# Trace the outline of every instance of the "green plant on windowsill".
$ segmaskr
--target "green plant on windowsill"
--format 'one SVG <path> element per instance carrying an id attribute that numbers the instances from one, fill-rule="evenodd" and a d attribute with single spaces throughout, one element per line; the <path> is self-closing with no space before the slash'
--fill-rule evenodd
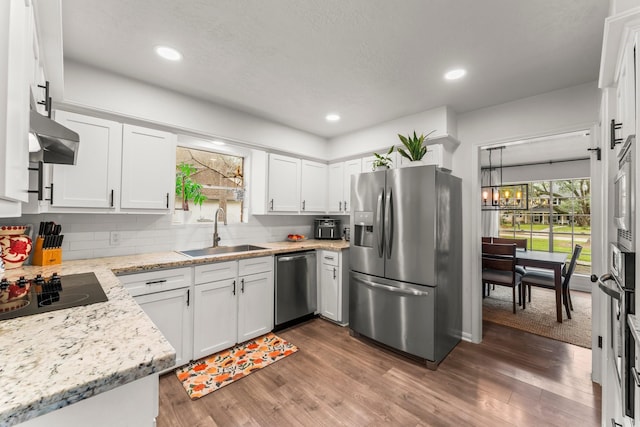
<path id="1" fill-rule="evenodd" d="M 195 182 L 192 177 L 197 171 L 196 167 L 190 164 L 182 162 L 177 166 L 176 181 L 176 186 L 175 190 L 177 196 L 182 198 L 182 209 L 185 211 L 189 211 L 189 201 L 193 201 L 194 204 L 201 206 L 202 204 L 207 198 L 202 191 L 202 184 Z"/>
<path id="2" fill-rule="evenodd" d="M 395 147 L 392 145 L 386 153 L 382 155 L 374 152 L 373 155 L 376 157 L 372 165 L 374 172 L 378 168 L 390 168 L 392 165 L 392 160 L 390 156 L 393 151 Z"/>
<path id="3" fill-rule="evenodd" d="M 413 136 L 409 135 L 405 136 L 398 134 L 398 136 L 406 150 L 398 146 L 397 150 L 402 156 L 412 161 L 418 161 L 422 159 L 428 150 L 425 144 L 429 136 L 436 131 L 434 130 L 424 135 L 417 136 L 416 131 L 413 132 Z"/>

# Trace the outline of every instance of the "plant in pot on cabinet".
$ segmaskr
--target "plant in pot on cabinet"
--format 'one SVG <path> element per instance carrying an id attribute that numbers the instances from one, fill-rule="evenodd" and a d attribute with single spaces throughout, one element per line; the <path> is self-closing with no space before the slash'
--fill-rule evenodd
<path id="1" fill-rule="evenodd" d="M 372 170 L 374 171 L 378 170 L 391 168 L 392 164 L 392 160 L 390 156 L 393 151 L 395 147 L 392 145 L 386 153 L 382 155 L 374 152 L 375 159 L 372 165 Z"/>
<path id="2" fill-rule="evenodd" d="M 427 145 L 425 145 L 429 135 L 430 135 L 436 131 L 434 130 L 425 135 L 423 134 L 418 136 L 414 130 L 413 135 L 409 134 L 406 137 L 400 134 L 398 136 L 405 148 L 400 147 L 396 148 L 400 155 L 406 158 L 411 162 L 419 162 L 415 164 L 422 164 L 422 160 L 428 151 Z"/>
<path id="3" fill-rule="evenodd" d="M 189 201 L 192 201 L 196 205 L 202 206 L 203 202 L 208 198 L 203 193 L 203 186 L 192 178 L 197 172 L 197 168 L 190 164 L 183 162 L 177 166 L 176 181 L 175 191 L 177 196 L 182 198 L 182 212 L 189 212 Z"/>

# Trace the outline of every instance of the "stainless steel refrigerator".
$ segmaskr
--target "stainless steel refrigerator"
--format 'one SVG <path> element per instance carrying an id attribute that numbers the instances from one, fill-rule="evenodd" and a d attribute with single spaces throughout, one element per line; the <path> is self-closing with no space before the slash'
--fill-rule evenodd
<path id="1" fill-rule="evenodd" d="M 354 335 L 360 334 L 392 348 L 423 359 L 433 370 L 461 339 L 462 226 L 461 215 L 461 180 L 433 166 L 416 166 L 354 175 L 351 180 L 351 217 L 349 326 Z"/>

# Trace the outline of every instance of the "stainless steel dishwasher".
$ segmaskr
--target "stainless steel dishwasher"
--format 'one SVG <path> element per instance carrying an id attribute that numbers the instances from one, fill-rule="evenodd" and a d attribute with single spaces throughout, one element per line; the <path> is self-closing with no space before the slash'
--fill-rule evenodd
<path id="1" fill-rule="evenodd" d="M 315 250 L 303 252 L 275 255 L 275 325 L 277 326 L 314 313 L 317 308 L 317 291 L 316 258 Z"/>

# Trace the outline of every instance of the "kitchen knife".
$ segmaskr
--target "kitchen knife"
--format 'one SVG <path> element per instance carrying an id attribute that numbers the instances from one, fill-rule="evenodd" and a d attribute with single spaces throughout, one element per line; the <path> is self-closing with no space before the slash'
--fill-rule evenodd
<path id="1" fill-rule="evenodd" d="M 59 235 L 61 232 L 61 225 L 57 224 L 59 225 L 55 225 L 54 228 L 53 234 L 55 235 Z"/>
<path id="2" fill-rule="evenodd" d="M 45 223 L 41 221 L 39 227 L 39 231 L 38 236 L 42 236 L 44 233 Z"/>

